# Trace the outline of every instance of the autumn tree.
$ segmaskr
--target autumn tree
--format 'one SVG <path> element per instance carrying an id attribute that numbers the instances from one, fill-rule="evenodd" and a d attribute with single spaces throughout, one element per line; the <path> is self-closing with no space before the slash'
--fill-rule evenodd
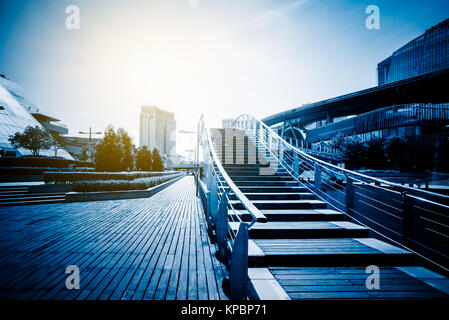
<path id="1" fill-rule="evenodd" d="M 152 165 L 152 154 L 150 150 L 149 151 L 146 145 L 143 145 L 138 151 L 136 157 L 136 166 L 137 170 L 146 171 L 151 171 Z"/>
<path id="2" fill-rule="evenodd" d="M 152 154 L 152 171 L 164 171 L 162 159 L 157 148 L 154 148 Z"/>

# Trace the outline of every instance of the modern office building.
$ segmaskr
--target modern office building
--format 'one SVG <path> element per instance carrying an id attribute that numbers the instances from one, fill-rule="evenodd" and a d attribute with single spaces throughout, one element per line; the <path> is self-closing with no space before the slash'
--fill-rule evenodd
<path id="1" fill-rule="evenodd" d="M 443 104 L 431 104 L 418 103 L 414 104 L 399 105 L 388 107 L 365 113 L 354 117 L 350 117 L 345 119 L 311 129 L 307 131 L 306 142 L 313 151 L 334 153 L 329 143 L 331 139 L 339 133 L 345 136 L 358 136 L 361 142 L 370 142 L 371 140 L 384 139 L 393 136 L 397 136 L 403 138 L 408 145 L 423 148 L 433 148 L 441 144 L 441 139 L 448 139 L 441 134 L 449 124 L 449 103 Z"/>
<path id="2" fill-rule="evenodd" d="M 28 99 L 24 90 L 17 84 L 7 79 L 3 74 L 0 78 L 0 156 L 17 157 L 25 155 L 31 155 L 30 151 L 22 148 L 18 149 L 13 148 L 7 139 L 17 132 L 22 132 L 28 126 L 37 126 L 45 128 L 52 134 L 65 134 L 69 132 L 66 126 L 58 123 L 59 120 L 45 114 L 37 108 L 35 104 Z M 57 153 L 59 157 L 73 160 L 73 158 L 65 149 L 59 149 Z M 41 156 L 54 156 L 55 152 L 53 149 L 39 151 Z"/>
<path id="3" fill-rule="evenodd" d="M 232 126 L 235 119 L 231 118 L 224 118 L 226 119 L 222 119 L 222 128 L 224 129 L 228 129 L 234 127 Z"/>
<path id="4" fill-rule="evenodd" d="M 173 157 L 176 153 L 176 122 L 174 118 L 174 113 L 162 110 L 155 106 L 142 106 L 140 115 L 139 132 L 139 142 L 140 146 L 146 145 L 150 150 L 157 148 L 161 154 L 167 156 L 168 158 Z"/>
<path id="5" fill-rule="evenodd" d="M 439 70 L 449 68 L 449 19 L 446 20 L 429 29 L 423 34 L 405 45 L 396 51 L 389 57 L 378 64 L 377 68 L 378 76 L 378 85 L 382 85 L 388 83 Z"/>

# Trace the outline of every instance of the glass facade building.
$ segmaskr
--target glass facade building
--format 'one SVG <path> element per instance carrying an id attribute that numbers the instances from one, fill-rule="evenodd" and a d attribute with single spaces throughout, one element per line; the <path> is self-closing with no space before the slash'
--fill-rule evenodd
<path id="1" fill-rule="evenodd" d="M 396 51 L 389 57 L 378 64 L 377 70 L 378 74 L 378 85 L 384 84 L 431 72 L 449 68 L 449 19 L 448 19 L 429 29 L 422 35 L 408 43 Z"/>
<path id="2" fill-rule="evenodd" d="M 383 108 L 312 129 L 307 131 L 307 136 L 306 141 L 312 150 L 330 153 L 336 152 L 330 146 L 329 142 L 335 136 L 340 133 L 344 136 L 357 136 L 363 142 L 395 136 L 402 137 L 411 146 L 422 148 L 438 146 L 445 137 L 441 135 L 444 127 L 449 125 L 449 104 L 427 104 L 418 103 L 414 104 L 399 105 Z"/>
<path id="3" fill-rule="evenodd" d="M 26 97 L 24 90 L 17 84 L 3 77 L 0 77 L 0 156 L 14 156 L 31 155 L 31 151 L 24 149 L 16 149 L 12 147 L 8 140 L 9 137 L 14 135 L 17 132 L 21 132 L 28 126 L 42 126 L 32 114 L 40 114 L 38 108 L 28 99 Z M 68 159 L 74 159 L 65 149 L 58 149 L 58 156 Z M 54 150 L 51 149 L 47 150 L 41 150 L 39 155 L 48 156 L 54 156 Z"/>

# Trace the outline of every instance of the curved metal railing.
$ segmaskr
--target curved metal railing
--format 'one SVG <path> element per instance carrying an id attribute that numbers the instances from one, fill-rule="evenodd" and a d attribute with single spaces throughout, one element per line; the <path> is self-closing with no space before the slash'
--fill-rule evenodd
<path id="1" fill-rule="evenodd" d="M 402 246 L 416 253 L 426 261 L 449 273 L 449 197 L 444 195 L 403 185 L 352 171 L 324 161 L 313 156 L 290 144 L 264 123 L 250 115 L 245 114 L 238 117 L 234 122 L 234 128 L 242 130 L 258 144 L 269 150 L 270 155 L 276 159 L 276 164 L 282 169 L 286 171 L 299 182 L 332 207 L 346 214 L 353 220 L 367 227 L 380 236 L 392 242 Z"/>
<path id="2" fill-rule="evenodd" d="M 214 143 L 218 145 L 222 143 L 219 136 L 211 135 L 210 129 L 205 127 L 204 116 L 201 116 L 198 126 L 198 138 L 197 149 L 202 149 L 203 153 L 204 173 L 204 179 L 198 181 L 199 186 L 198 191 L 203 204 L 209 231 L 215 230 L 216 237 L 219 251 L 218 255 L 230 265 L 231 294 L 231 298 L 236 299 L 244 299 L 247 297 L 248 259 L 248 230 L 257 222 L 262 223 L 267 222 L 267 218 L 254 205 L 236 185 L 229 176 L 223 166 L 219 157 L 216 152 Z M 240 211 L 236 209 L 230 196 L 234 196 L 252 218 L 249 224 L 242 220 Z M 196 159 L 199 160 L 199 154 Z"/>

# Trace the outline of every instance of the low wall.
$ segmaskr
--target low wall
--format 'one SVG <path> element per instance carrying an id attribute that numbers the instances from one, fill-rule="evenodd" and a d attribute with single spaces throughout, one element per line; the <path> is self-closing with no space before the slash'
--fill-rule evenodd
<path id="1" fill-rule="evenodd" d="M 166 182 L 148 189 L 142 190 L 134 190 L 112 191 L 85 192 L 70 192 L 66 194 L 65 198 L 66 202 L 77 202 L 92 201 L 113 200 L 143 198 L 149 197 L 164 189 L 179 180 L 186 175 L 182 175 Z"/>

